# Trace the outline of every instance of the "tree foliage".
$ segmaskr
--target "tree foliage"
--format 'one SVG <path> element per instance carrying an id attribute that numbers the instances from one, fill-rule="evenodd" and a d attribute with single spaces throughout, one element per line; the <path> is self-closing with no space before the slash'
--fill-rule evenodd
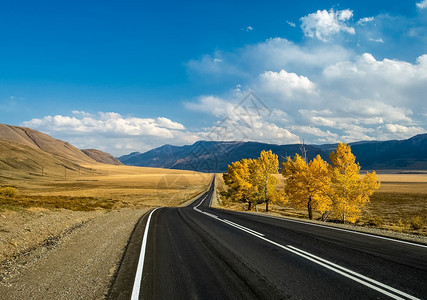
<path id="1" fill-rule="evenodd" d="M 278 182 L 278 180 L 274 175 L 278 173 L 278 157 L 270 151 L 262 151 L 258 159 L 243 159 L 228 166 L 227 173 L 223 174 L 224 182 L 228 186 L 228 190 L 223 193 L 224 196 L 238 202 L 248 203 L 248 211 L 254 205 L 262 203 L 266 203 L 266 210 L 268 213 L 269 204 L 272 203 L 285 201 L 284 194 L 282 191 L 276 191 L 275 186 Z"/>
<path id="2" fill-rule="evenodd" d="M 332 151 L 330 158 L 332 164 L 331 171 L 331 194 L 333 210 L 334 214 L 343 222 L 347 221 L 354 222 L 360 214 L 362 208 L 369 202 L 369 198 L 380 185 L 375 171 L 368 173 L 363 177 L 359 177 L 360 165 L 356 161 L 356 157 L 352 154 L 350 146 L 340 143 L 335 151 Z"/>
<path id="3" fill-rule="evenodd" d="M 239 202 L 248 203 L 248 210 L 250 210 L 251 206 L 254 201 L 254 196 L 256 193 L 255 186 L 251 183 L 249 167 L 253 164 L 252 160 L 247 159 L 243 159 L 240 161 L 234 162 L 228 166 L 227 173 L 223 174 L 224 183 L 228 186 L 228 190 L 222 195 L 226 197 L 233 199 L 233 201 Z"/>
<path id="4" fill-rule="evenodd" d="M 343 222 L 349 221 L 354 222 L 360 214 L 363 207 L 369 202 L 369 198 L 380 185 L 375 172 L 367 172 L 365 176 L 360 177 L 360 167 L 351 151 L 350 146 L 340 143 L 337 148 L 330 156 L 331 166 L 318 155 L 308 163 L 298 154 L 293 158 L 289 157 L 283 164 L 282 173 L 286 189 L 277 191 L 275 187 L 279 180 L 275 176 L 278 172 L 278 157 L 270 151 L 262 151 L 258 159 L 243 159 L 228 166 L 227 173 L 223 174 L 224 181 L 229 189 L 222 194 L 233 201 L 248 203 L 248 211 L 256 204 L 265 203 L 267 213 L 271 203 L 285 203 L 289 200 L 298 207 L 306 209 L 311 220 L 315 211 L 321 214 L 324 221 L 330 213 Z"/>
<path id="5" fill-rule="evenodd" d="M 322 215 L 329 210 L 331 205 L 330 191 L 331 181 L 329 164 L 318 155 L 311 161 L 307 164 L 303 158 L 296 153 L 294 160 L 290 157 L 283 163 L 282 174 L 285 179 L 285 189 L 287 197 L 298 207 L 303 208 L 307 208 L 309 219 L 312 219 L 313 215 L 313 211 L 319 211 Z"/>

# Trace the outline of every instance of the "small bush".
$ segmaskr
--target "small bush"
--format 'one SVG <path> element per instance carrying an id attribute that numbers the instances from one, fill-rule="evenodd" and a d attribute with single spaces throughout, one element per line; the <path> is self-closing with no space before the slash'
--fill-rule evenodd
<path id="1" fill-rule="evenodd" d="M 411 217 L 410 224 L 411 228 L 415 230 L 418 230 L 423 228 L 424 226 L 424 221 L 422 217 L 420 216 L 416 216 L 412 218 Z"/>
<path id="2" fill-rule="evenodd" d="M 17 193 L 17 189 L 12 187 L 3 187 L 5 188 L 0 188 L 0 196 L 7 197 L 7 198 L 11 198 L 15 197 Z"/>
<path id="3" fill-rule="evenodd" d="M 375 216 L 373 217 L 372 217 L 367 221 L 367 225 L 372 226 L 380 226 L 384 224 L 384 221 L 382 217 L 380 216 Z"/>

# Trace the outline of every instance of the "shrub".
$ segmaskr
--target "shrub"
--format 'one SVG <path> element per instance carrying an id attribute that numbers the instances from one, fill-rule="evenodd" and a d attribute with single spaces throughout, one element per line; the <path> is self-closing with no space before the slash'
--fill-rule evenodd
<path id="1" fill-rule="evenodd" d="M 17 193 L 17 189 L 12 187 L 3 187 L 5 188 L 0 188 L 0 196 L 7 197 L 7 198 L 11 198 L 15 197 Z"/>
<path id="2" fill-rule="evenodd" d="M 384 221 L 382 217 L 380 216 L 375 216 L 373 217 L 372 217 L 367 221 L 367 225 L 372 226 L 380 226 L 384 224 Z"/>
<path id="3" fill-rule="evenodd" d="M 412 218 L 411 217 L 410 224 L 411 228 L 415 230 L 418 230 L 423 228 L 424 226 L 424 221 L 422 217 L 420 216 L 416 216 Z"/>

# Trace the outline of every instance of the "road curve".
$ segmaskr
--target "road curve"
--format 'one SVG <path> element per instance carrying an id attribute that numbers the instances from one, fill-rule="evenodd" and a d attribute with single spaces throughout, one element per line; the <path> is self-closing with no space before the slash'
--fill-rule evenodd
<path id="1" fill-rule="evenodd" d="M 160 208 L 145 215 L 136 226 L 109 294 L 109 299 L 391 299 L 427 299 L 427 246 L 419 245 L 302 222 L 211 208 L 213 185 L 186 208 Z"/>

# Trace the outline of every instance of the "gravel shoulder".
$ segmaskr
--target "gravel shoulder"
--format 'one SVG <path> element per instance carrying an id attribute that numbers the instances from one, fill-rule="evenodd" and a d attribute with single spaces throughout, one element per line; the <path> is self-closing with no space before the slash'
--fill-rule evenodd
<path id="1" fill-rule="evenodd" d="M 21 212 L 14 215 L 14 222 L 8 222 L 9 226 L 15 228 L 21 222 L 22 230 L 13 230 L 2 223 L 3 228 L 1 246 L 9 244 L 8 250 L 2 251 L 3 259 L 0 265 L 0 294 L 2 299 L 104 299 L 108 292 L 109 286 L 119 264 L 133 228 L 140 218 L 149 208 L 143 209 L 125 209 L 106 212 L 102 211 L 88 212 L 54 211 L 33 212 L 33 216 Z M 0 218 L 6 220 L 12 217 L 13 212 L 1 212 Z"/>

